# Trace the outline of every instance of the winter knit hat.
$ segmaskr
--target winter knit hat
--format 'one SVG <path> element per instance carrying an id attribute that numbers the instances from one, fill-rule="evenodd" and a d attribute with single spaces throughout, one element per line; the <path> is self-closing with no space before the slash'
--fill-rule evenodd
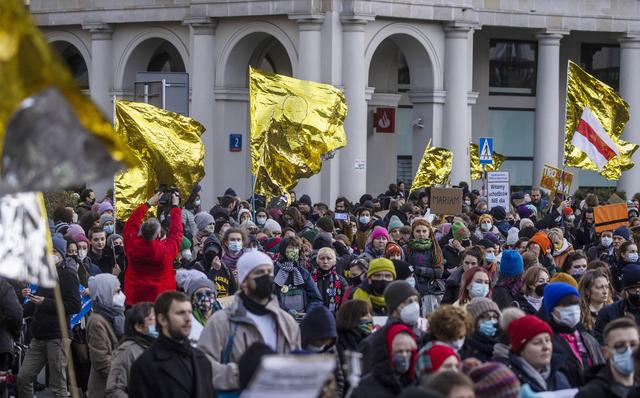
<path id="1" fill-rule="evenodd" d="M 371 233 L 370 238 L 371 241 L 375 240 L 375 239 L 380 237 L 384 237 L 388 240 L 389 240 L 389 236 L 387 230 L 382 227 L 378 226 L 376 226 Z"/>
<path id="2" fill-rule="evenodd" d="M 505 365 L 497 362 L 487 362 L 473 368 L 468 374 L 474 383 L 474 390 L 477 398 L 518 398 L 520 391 L 520 382 L 516 375 Z"/>
<path id="3" fill-rule="evenodd" d="M 568 284 L 576 288 L 578 288 L 578 284 L 575 278 L 569 274 L 564 272 L 557 272 L 554 276 L 550 278 L 549 283 L 555 283 L 560 282 Z"/>
<path id="4" fill-rule="evenodd" d="M 90 242 L 84 233 L 80 233 L 72 236 L 73 241 L 77 243 L 81 242 L 85 242 L 88 246 L 90 243 Z"/>
<path id="5" fill-rule="evenodd" d="M 102 229 L 106 223 L 109 222 L 114 222 L 114 217 L 110 215 L 104 214 L 100 216 L 99 221 L 99 225 Z"/>
<path id="6" fill-rule="evenodd" d="M 579 298 L 580 295 L 577 289 L 573 286 L 569 284 L 561 282 L 554 282 L 547 285 L 544 289 L 544 298 L 543 303 L 546 311 L 549 316 L 557 304 L 566 296 L 573 295 Z"/>
<path id="7" fill-rule="evenodd" d="M 243 283 L 248 274 L 252 272 L 256 268 L 263 265 L 270 265 L 273 269 L 273 262 L 271 258 L 263 252 L 257 251 L 249 251 L 251 252 L 246 252 L 239 258 L 237 262 L 238 280 L 239 285 Z"/>
<path id="8" fill-rule="evenodd" d="M 403 280 L 397 280 L 390 283 L 385 290 L 384 293 L 385 304 L 387 308 L 388 314 L 392 314 L 400 304 L 410 297 L 415 296 L 419 298 L 420 294 L 407 282 Z"/>
<path id="9" fill-rule="evenodd" d="M 417 370 L 419 380 L 422 381 L 425 376 L 435 373 L 449 357 L 454 356 L 460 361 L 460 357 L 453 348 L 442 343 L 436 342 L 426 346 L 418 353 Z"/>
<path id="10" fill-rule="evenodd" d="M 72 237 L 78 234 L 85 234 L 85 232 L 83 228 L 78 224 L 70 224 L 68 230 L 67 228 L 66 236 L 71 237 Z"/>
<path id="11" fill-rule="evenodd" d="M 626 289 L 640 283 L 640 265 L 636 264 L 628 264 L 623 267 L 622 273 L 622 281 L 623 289 Z"/>
<path id="12" fill-rule="evenodd" d="M 625 226 L 621 226 L 619 227 L 613 231 L 613 236 L 620 236 L 624 238 L 627 242 L 630 238 L 630 233 L 629 229 Z"/>
<path id="13" fill-rule="evenodd" d="M 543 333 L 553 334 L 551 327 L 545 322 L 536 316 L 532 315 L 526 315 L 522 317 L 514 320 L 508 326 L 507 331 L 512 353 L 519 354 L 528 342 L 530 340 Z"/>
<path id="14" fill-rule="evenodd" d="M 51 236 L 53 247 L 54 249 L 60 253 L 63 258 L 66 257 L 67 247 L 67 242 L 62 235 L 58 233 L 55 233 L 51 235 Z"/>
<path id="15" fill-rule="evenodd" d="M 478 225 L 482 224 L 484 222 L 488 222 L 493 223 L 493 217 L 489 214 L 485 214 L 487 213 L 483 214 L 479 217 Z"/>
<path id="16" fill-rule="evenodd" d="M 522 257 L 518 251 L 514 250 L 504 250 L 502 253 L 499 271 L 501 275 L 508 276 L 517 276 L 523 273 L 523 262 Z"/>
<path id="17" fill-rule="evenodd" d="M 397 228 L 401 228 L 404 225 L 400 219 L 395 215 L 392 215 L 390 219 L 387 228 L 387 230 L 390 234 L 391 232 L 391 231 Z"/>
<path id="18" fill-rule="evenodd" d="M 123 237 L 121 235 L 117 234 L 114 233 L 109 236 L 106 241 L 108 247 L 112 249 L 113 249 L 114 245 L 113 245 L 115 240 L 120 239 L 124 240 L 123 239 Z"/>
<path id="19" fill-rule="evenodd" d="M 245 208 L 241 208 L 238 212 L 237 216 L 237 220 L 240 221 L 240 218 L 241 220 L 243 214 L 246 213 L 250 215 L 251 218 L 251 211 Z"/>
<path id="20" fill-rule="evenodd" d="M 106 200 L 99 204 L 98 213 L 100 215 L 102 215 L 104 212 L 109 211 L 113 212 L 115 210 L 114 209 L 111 203 L 107 200 Z"/>
<path id="21" fill-rule="evenodd" d="M 471 300 L 467 305 L 466 310 L 471 315 L 474 320 L 478 319 L 482 315 L 491 311 L 495 312 L 500 318 L 501 312 L 497 304 L 492 300 L 485 297 L 476 297 Z"/>
<path id="22" fill-rule="evenodd" d="M 181 251 L 192 248 L 191 247 L 191 241 L 187 238 L 183 236 L 183 238 L 181 242 L 180 248 L 179 250 Z"/>
<path id="23" fill-rule="evenodd" d="M 541 249 L 541 254 L 546 255 L 549 251 L 551 247 L 551 242 L 545 232 L 539 231 L 532 236 L 529 241 L 528 244 L 535 243 L 539 245 Z"/>
<path id="24" fill-rule="evenodd" d="M 305 348 L 311 343 L 315 341 L 330 339 L 335 342 L 337 338 L 337 333 L 335 317 L 327 307 L 321 305 L 314 307 L 307 312 L 300 325 L 301 343 L 303 348 Z"/>
<path id="25" fill-rule="evenodd" d="M 209 213 L 207 212 L 200 212 L 195 215 L 194 220 L 197 226 L 199 232 L 204 232 L 206 228 L 209 224 L 215 223 L 214 217 Z"/>
<path id="26" fill-rule="evenodd" d="M 451 231 L 453 239 L 458 241 L 465 240 L 470 238 L 470 233 L 469 229 L 465 226 L 465 224 L 459 221 L 457 221 L 452 224 Z"/>
<path id="27" fill-rule="evenodd" d="M 414 269 L 412 265 L 405 261 L 401 260 L 391 260 L 394 264 L 396 271 L 396 280 L 405 280 L 413 275 Z"/>
<path id="28" fill-rule="evenodd" d="M 374 274 L 378 272 L 386 271 L 392 273 L 394 279 L 396 279 L 396 271 L 394 265 L 392 261 L 383 257 L 381 258 L 374 259 L 370 261 L 369 266 L 367 273 L 368 278 Z"/>
<path id="29" fill-rule="evenodd" d="M 190 283 L 193 281 L 201 279 L 207 279 L 207 276 L 201 271 L 194 269 L 187 269 L 181 268 L 176 270 L 176 283 L 177 287 L 183 291 L 186 291 Z"/>
<path id="30" fill-rule="evenodd" d="M 493 243 L 493 245 L 498 246 L 500 246 L 500 241 L 498 237 L 493 233 L 492 232 L 488 232 L 484 234 L 483 239 L 485 239 Z"/>
<path id="31" fill-rule="evenodd" d="M 510 246 L 514 246 L 517 242 L 519 238 L 518 234 L 519 232 L 518 228 L 514 227 L 511 227 L 508 232 L 506 241 L 506 245 Z"/>
<path id="32" fill-rule="evenodd" d="M 279 223 L 273 219 L 267 219 L 264 225 L 263 229 L 266 231 L 281 233 L 282 231 L 281 227 Z"/>
<path id="33" fill-rule="evenodd" d="M 313 244 L 314 241 L 319 231 L 315 229 L 306 229 L 300 236 L 300 237 L 305 239 L 306 240 L 310 243 Z"/>
<path id="34" fill-rule="evenodd" d="M 200 278 L 193 280 L 189 280 L 183 287 L 187 296 L 193 298 L 194 293 L 199 289 L 205 287 L 211 289 L 215 294 L 216 290 L 215 284 L 209 279 L 207 278 Z"/>
<path id="35" fill-rule="evenodd" d="M 333 219 L 329 216 L 322 216 L 324 217 L 320 217 L 316 223 L 317 228 L 318 228 L 326 232 L 333 232 L 334 230 L 334 224 Z"/>
<path id="36" fill-rule="evenodd" d="M 532 216 L 535 215 L 535 211 L 534 211 L 529 207 L 525 205 L 519 205 L 516 210 L 521 219 L 527 218 L 527 219 Z"/>

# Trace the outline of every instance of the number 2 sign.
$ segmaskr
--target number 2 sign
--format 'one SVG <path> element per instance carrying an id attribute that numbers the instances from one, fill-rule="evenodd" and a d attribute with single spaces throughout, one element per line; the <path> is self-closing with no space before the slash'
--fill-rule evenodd
<path id="1" fill-rule="evenodd" d="M 240 134 L 230 134 L 229 150 L 232 152 L 240 152 L 242 149 L 242 135 Z"/>

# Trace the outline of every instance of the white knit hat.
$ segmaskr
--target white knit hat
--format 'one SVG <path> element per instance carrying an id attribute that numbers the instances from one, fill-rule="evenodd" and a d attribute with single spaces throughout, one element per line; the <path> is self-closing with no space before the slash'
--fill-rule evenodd
<path id="1" fill-rule="evenodd" d="M 276 221 L 272 219 L 267 219 L 265 223 L 263 228 L 264 230 L 268 230 L 272 232 L 276 232 L 280 233 L 282 232 L 280 224 Z"/>
<path id="2" fill-rule="evenodd" d="M 515 227 L 511 227 L 508 232 L 506 243 L 509 246 L 514 246 L 517 242 L 519 238 L 519 229 Z"/>
<path id="3" fill-rule="evenodd" d="M 263 252 L 257 251 L 249 251 L 251 252 L 246 252 L 239 258 L 237 262 L 238 280 L 238 284 L 242 284 L 242 283 L 247 276 L 249 274 L 256 268 L 263 265 L 269 265 L 273 268 L 273 262 L 271 258 Z"/>

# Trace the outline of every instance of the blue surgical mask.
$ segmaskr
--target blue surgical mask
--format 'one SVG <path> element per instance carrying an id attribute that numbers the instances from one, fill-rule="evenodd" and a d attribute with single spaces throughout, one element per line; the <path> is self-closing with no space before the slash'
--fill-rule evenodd
<path id="1" fill-rule="evenodd" d="M 602 237 L 601 239 L 601 243 L 604 247 L 608 248 L 612 243 L 613 242 L 612 238 L 608 237 Z"/>
<path id="2" fill-rule="evenodd" d="M 622 353 L 615 352 L 612 359 L 613 366 L 623 375 L 631 375 L 634 371 L 634 365 L 632 355 L 632 351 L 631 347 L 627 347 L 627 349 Z"/>
<path id="3" fill-rule="evenodd" d="M 489 288 L 488 284 L 473 282 L 470 286 L 469 294 L 471 298 L 483 297 L 487 296 L 489 292 Z"/>
<path id="4" fill-rule="evenodd" d="M 105 225 L 103 228 L 103 229 L 106 233 L 107 234 L 112 234 L 114 231 L 114 225 L 110 224 L 111 225 Z"/>
<path id="5" fill-rule="evenodd" d="M 243 246 L 242 242 L 238 241 L 229 241 L 228 243 L 228 247 L 231 252 L 237 252 L 241 251 Z"/>
<path id="6" fill-rule="evenodd" d="M 360 224 L 367 225 L 369 223 L 370 219 L 370 217 L 366 216 L 362 216 L 358 218 L 360 219 L 359 220 Z"/>
<path id="7" fill-rule="evenodd" d="M 479 332 L 487 336 L 493 337 L 496 335 L 497 331 L 497 326 L 498 322 L 493 320 L 481 320 L 479 323 L 478 328 Z"/>
<path id="8" fill-rule="evenodd" d="M 154 338 L 157 338 L 159 335 L 158 331 L 156 329 L 156 324 L 151 324 L 150 326 L 149 324 L 147 331 L 147 335 L 148 335 Z"/>
<path id="9" fill-rule="evenodd" d="M 496 257 L 494 253 L 489 253 L 485 254 L 484 258 L 487 263 L 492 263 L 496 261 Z"/>
<path id="10" fill-rule="evenodd" d="M 628 260 L 632 263 L 637 263 L 638 261 L 639 256 L 638 253 L 631 253 L 627 255 Z"/>
<path id="11" fill-rule="evenodd" d="M 407 277 L 406 282 L 408 282 L 411 286 L 413 288 L 415 288 L 416 284 L 415 276 L 414 278 L 413 276 L 408 278 Z"/>

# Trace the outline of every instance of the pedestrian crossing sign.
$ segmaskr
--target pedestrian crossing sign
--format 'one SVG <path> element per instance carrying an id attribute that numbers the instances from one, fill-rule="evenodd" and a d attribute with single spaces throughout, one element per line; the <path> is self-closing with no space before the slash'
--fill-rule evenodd
<path id="1" fill-rule="evenodd" d="M 479 163 L 484 165 L 493 163 L 492 159 L 493 153 L 493 138 L 489 137 L 480 137 L 479 146 L 478 145 L 479 155 Z"/>

